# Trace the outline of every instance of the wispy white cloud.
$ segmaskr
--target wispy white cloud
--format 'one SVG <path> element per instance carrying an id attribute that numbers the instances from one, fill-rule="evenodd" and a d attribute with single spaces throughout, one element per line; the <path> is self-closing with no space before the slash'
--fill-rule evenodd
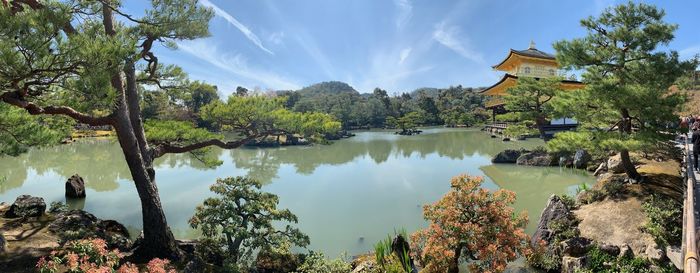
<path id="1" fill-rule="evenodd" d="M 266 88 L 277 89 L 298 89 L 302 86 L 295 81 L 265 70 L 257 69 L 249 66 L 244 56 L 240 54 L 230 54 L 219 49 L 217 45 L 205 40 L 195 40 L 193 41 L 186 41 L 178 42 L 178 48 L 187 53 L 227 73 L 231 82 L 230 76 L 235 76 L 244 79 L 244 84 L 255 85 L 261 85 Z M 230 83 L 217 83 L 226 86 Z M 209 71 L 208 74 L 216 74 Z"/>
<path id="2" fill-rule="evenodd" d="M 234 17 L 230 14 L 209 1 L 210 0 L 200 0 L 199 3 L 206 7 L 212 8 L 216 15 L 224 19 L 228 22 L 234 26 L 239 30 L 252 42 L 262 50 L 270 54 L 274 55 L 274 52 L 264 47 L 261 41 L 256 34 L 251 31 L 248 27 L 244 25 Z"/>
<path id="3" fill-rule="evenodd" d="M 483 55 L 481 53 L 477 52 L 469 47 L 468 43 L 463 42 L 464 38 L 460 37 L 460 31 L 459 27 L 455 26 L 448 26 L 444 21 L 438 24 L 437 24 L 433 33 L 433 39 L 444 46 L 454 51 L 463 57 L 469 60 L 479 63 L 484 63 Z"/>
<path id="4" fill-rule="evenodd" d="M 689 59 L 695 56 L 696 55 L 700 54 L 700 44 L 696 44 L 698 45 L 691 46 L 683 49 L 678 52 L 681 59 Z"/>
<path id="5" fill-rule="evenodd" d="M 397 27 L 400 28 L 407 24 L 411 18 L 413 14 L 412 12 L 413 10 L 413 6 L 410 0 L 394 0 L 394 4 L 398 9 L 398 14 L 395 22 Z"/>
<path id="6" fill-rule="evenodd" d="M 404 62 L 410 54 L 412 50 L 412 48 L 408 47 L 410 48 L 406 48 L 402 50 L 401 50 L 398 64 L 400 65 L 404 63 Z"/>
<path id="7" fill-rule="evenodd" d="M 281 31 L 277 32 L 270 33 L 267 37 L 267 39 L 272 43 L 278 45 L 283 44 L 283 40 L 285 36 L 285 33 Z"/>

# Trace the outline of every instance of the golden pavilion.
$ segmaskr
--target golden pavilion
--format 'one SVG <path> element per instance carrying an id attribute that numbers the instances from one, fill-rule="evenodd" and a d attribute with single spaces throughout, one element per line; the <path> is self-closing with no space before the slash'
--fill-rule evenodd
<path id="1" fill-rule="evenodd" d="M 504 76 L 498 82 L 482 91 L 482 94 L 489 96 L 491 98 L 486 103 L 486 108 L 491 110 L 494 124 L 490 125 L 488 129 L 504 129 L 508 125 L 504 123 L 496 123 L 495 119 L 496 115 L 506 113 L 503 97 L 506 93 L 507 89 L 516 85 L 519 77 L 524 77 L 545 78 L 549 77 L 560 76 L 559 65 L 554 55 L 536 49 L 534 42 L 531 42 L 529 48 L 524 50 L 517 50 L 511 49 L 506 58 L 492 67 L 496 70 L 505 72 Z M 583 88 L 584 84 L 575 80 L 563 80 L 561 84 L 563 89 L 570 90 Z M 566 125 L 567 119 L 550 121 L 552 125 Z M 574 122 L 568 118 L 570 123 Z"/>

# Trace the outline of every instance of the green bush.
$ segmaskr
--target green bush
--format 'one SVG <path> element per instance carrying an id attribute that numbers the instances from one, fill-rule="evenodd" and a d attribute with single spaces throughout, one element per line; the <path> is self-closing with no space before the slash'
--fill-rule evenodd
<path id="1" fill-rule="evenodd" d="M 561 201 L 566 205 L 568 209 L 573 209 L 577 207 L 576 202 L 576 201 L 574 198 L 574 197 L 564 194 L 560 196 Z"/>
<path id="2" fill-rule="evenodd" d="M 605 193 L 609 196 L 614 198 L 618 198 L 620 197 L 627 192 L 627 189 L 624 184 L 623 181 L 617 180 L 612 180 L 602 186 Z"/>
<path id="3" fill-rule="evenodd" d="M 315 252 L 311 252 L 307 257 L 304 262 L 297 270 L 295 273 L 346 273 L 351 271 L 351 265 L 342 258 L 338 258 L 331 260 L 326 259 L 322 253 Z"/>
<path id="4" fill-rule="evenodd" d="M 680 206 L 670 198 L 656 194 L 654 194 L 642 204 L 642 206 L 649 220 L 643 227 L 643 231 L 647 232 L 653 236 L 658 244 L 662 246 L 669 246 L 667 245 L 677 246 L 681 245 L 682 235 L 682 207 Z"/>
<path id="5" fill-rule="evenodd" d="M 594 246 L 588 253 L 588 258 L 585 268 L 575 271 L 578 273 L 586 273 L 590 272 L 601 273 L 636 273 L 659 272 L 679 272 L 671 263 L 654 263 L 648 260 L 638 257 L 634 258 L 626 256 L 618 257 L 613 256 L 603 251 L 598 246 Z M 657 270 L 652 271 L 651 267 L 652 265 L 656 266 Z"/>

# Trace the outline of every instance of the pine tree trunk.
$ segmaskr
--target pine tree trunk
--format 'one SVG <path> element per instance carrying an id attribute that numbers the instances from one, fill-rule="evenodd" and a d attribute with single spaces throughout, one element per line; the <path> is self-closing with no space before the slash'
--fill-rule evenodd
<path id="1" fill-rule="evenodd" d="M 622 150 L 621 152 L 620 150 L 621 163 L 625 171 L 629 178 L 636 180 L 640 180 L 641 176 L 637 171 L 630 157 L 629 152 L 628 150 Z"/>
<path id="2" fill-rule="evenodd" d="M 545 139 L 546 131 L 545 133 L 544 127 L 546 120 L 543 116 L 539 116 L 535 119 L 535 123 L 540 135 L 540 138 Z"/>
<path id="3" fill-rule="evenodd" d="M 624 149 L 620 151 L 621 162 L 624 169 L 629 178 L 636 180 L 641 179 L 641 176 L 637 171 L 631 159 L 629 154 L 629 150 Z M 628 135 L 632 135 L 632 125 L 630 115 L 627 109 L 623 108 L 621 111 L 622 119 L 619 127 L 622 133 Z"/>
<path id="4" fill-rule="evenodd" d="M 117 136 L 131 174 L 141 202 L 143 229 L 144 236 L 143 240 L 134 254 L 136 260 L 147 260 L 154 257 L 173 259 L 178 259 L 180 255 L 173 235 L 168 226 L 160 201 L 156 184 L 151 179 L 148 173 L 146 165 L 140 152 L 136 138 L 128 118 L 126 118 L 126 111 L 120 111 L 115 128 Z"/>
<path id="5" fill-rule="evenodd" d="M 168 226 L 155 182 L 155 174 L 152 168 L 152 158 L 149 153 L 141 119 L 141 114 L 138 102 L 138 94 L 136 88 L 135 70 L 133 61 L 126 61 L 124 69 L 126 80 L 126 85 L 121 73 L 114 73 L 111 80 L 111 84 L 118 94 L 115 112 L 116 120 L 113 125 L 119 142 L 139 196 L 141 203 L 144 238 L 132 257 L 133 261 L 145 261 L 155 257 L 166 258 L 176 260 L 181 256 L 173 235 Z M 110 36 L 116 36 L 112 11 L 110 7 L 103 3 L 102 8 L 104 30 Z"/>

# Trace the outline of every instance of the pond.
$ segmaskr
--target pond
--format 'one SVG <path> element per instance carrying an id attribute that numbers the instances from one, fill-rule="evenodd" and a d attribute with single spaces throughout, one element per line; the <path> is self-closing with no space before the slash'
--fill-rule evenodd
<path id="1" fill-rule="evenodd" d="M 449 190 L 449 179 L 459 174 L 479 175 L 485 178 L 484 187 L 491 189 L 504 188 L 517 193 L 516 210 L 527 210 L 530 220 L 527 231 L 531 235 L 550 194 L 574 193 L 579 184 L 594 184 L 594 178 L 583 171 L 553 167 L 531 167 L 490 163 L 492 156 L 506 148 L 533 147 L 544 144 L 539 140 L 504 142 L 478 130 L 431 128 L 419 135 L 400 136 L 388 131 L 364 131 L 351 138 L 337 141 L 330 145 L 296 146 L 277 148 L 249 148 L 214 151 L 223 164 L 215 168 L 208 168 L 186 155 L 168 155 L 156 161 L 158 187 L 169 224 L 177 238 L 193 238 L 199 235 L 186 224 L 197 205 L 210 196 L 209 187 L 218 177 L 249 175 L 265 182 L 264 190 L 280 195 L 280 208 L 288 208 L 299 217 L 298 227 L 311 237 L 311 248 L 335 257 L 343 252 L 353 255 L 370 250 L 375 242 L 401 228 L 411 232 L 426 226 L 422 216 L 422 206 L 436 201 Z M 18 195 L 27 194 L 43 197 L 46 202 L 65 201 L 64 184 L 67 178 L 76 173 L 85 178 L 88 198 L 81 202 L 69 202 L 70 207 L 84 209 L 103 219 L 113 219 L 125 224 L 135 236 L 141 227 L 140 203 L 118 144 L 113 140 L 86 139 L 72 144 L 32 150 L 18 157 L 0 157 L 0 201 L 11 203 Z"/>

